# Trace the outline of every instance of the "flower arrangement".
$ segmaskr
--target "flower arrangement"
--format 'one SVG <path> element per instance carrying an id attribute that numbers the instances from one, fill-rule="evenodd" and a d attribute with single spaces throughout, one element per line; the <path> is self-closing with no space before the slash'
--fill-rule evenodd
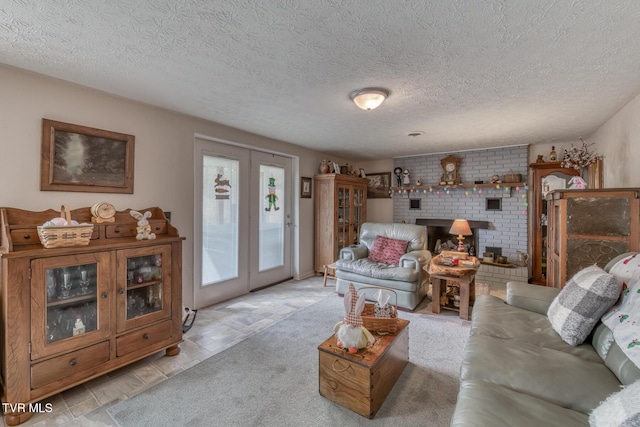
<path id="1" fill-rule="evenodd" d="M 561 166 L 565 168 L 573 168 L 577 170 L 580 170 L 588 166 L 596 161 L 598 157 L 595 151 L 589 151 L 589 147 L 594 144 L 587 144 L 581 137 L 582 147 L 575 147 L 572 142 L 572 147 L 569 151 L 565 150 L 564 157 Z"/>

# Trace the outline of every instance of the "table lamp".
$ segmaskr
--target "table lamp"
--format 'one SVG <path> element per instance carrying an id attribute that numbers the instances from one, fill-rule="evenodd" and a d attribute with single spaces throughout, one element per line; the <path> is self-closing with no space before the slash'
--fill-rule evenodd
<path id="1" fill-rule="evenodd" d="M 450 229 L 449 233 L 451 234 L 458 235 L 458 239 L 459 243 L 457 251 L 461 252 L 465 252 L 463 241 L 464 241 L 464 236 L 473 235 L 467 220 L 463 219 L 455 219 Z"/>

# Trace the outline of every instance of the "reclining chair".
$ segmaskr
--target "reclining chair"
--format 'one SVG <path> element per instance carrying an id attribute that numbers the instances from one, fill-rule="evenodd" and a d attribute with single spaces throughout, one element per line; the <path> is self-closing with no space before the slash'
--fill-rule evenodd
<path id="1" fill-rule="evenodd" d="M 418 225 L 406 224 L 363 223 L 360 232 L 360 244 L 341 249 L 336 266 L 336 289 L 339 294 L 344 294 L 352 282 L 357 289 L 364 287 L 375 286 L 393 289 L 396 293 L 398 307 L 413 311 L 428 292 L 429 280 L 427 272 L 423 269 L 431 259 L 431 253 L 426 249 L 427 241 L 426 227 Z M 367 295 L 367 299 L 372 299 L 377 289 L 366 289 L 362 291 Z M 394 303 L 393 295 L 390 302 Z"/>

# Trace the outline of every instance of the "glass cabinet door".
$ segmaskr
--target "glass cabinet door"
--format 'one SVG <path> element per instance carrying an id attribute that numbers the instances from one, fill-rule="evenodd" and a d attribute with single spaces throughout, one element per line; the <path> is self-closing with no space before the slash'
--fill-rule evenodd
<path id="1" fill-rule="evenodd" d="M 150 248 L 141 248 L 118 251 L 118 276 L 117 331 L 120 332 L 165 318 L 169 318 L 171 314 L 170 293 L 170 270 L 168 265 L 170 252 L 170 246 L 161 246 Z"/>
<path id="2" fill-rule="evenodd" d="M 351 196 L 351 189 L 348 187 L 338 187 L 338 207 L 337 211 L 338 219 L 338 233 L 337 237 L 338 241 L 338 252 L 341 248 L 351 245 L 350 239 L 349 226 L 351 211 L 350 212 Z"/>
<path id="3" fill-rule="evenodd" d="M 108 274 L 111 256 L 109 253 L 94 253 L 45 259 L 37 259 L 32 262 L 32 327 L 32 360 L 77 347 L 101 341 L 109 337 L 110 289 L 110 275 Z"/>
<path id="4" fill-rule="evenodd" d="M 352 234 L 351 244 L 357 244 L 359 240 L 360 228 L 363 222 L 364 216 L 364 189 L 354 189 L 353 211 L 353 215 Z"/>

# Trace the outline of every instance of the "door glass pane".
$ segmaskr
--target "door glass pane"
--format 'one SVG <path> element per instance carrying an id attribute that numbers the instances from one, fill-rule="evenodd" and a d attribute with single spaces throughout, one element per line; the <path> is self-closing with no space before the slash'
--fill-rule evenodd
<path id="1" fill-rule="evenodd" d="M 202 219 L 202 285 L 208 285 L 238 277 L 238 243 L 239 191 L 239 161 L 215 156 L 204 155 L 203 160 L 203 206 Z"/>
<path id="2" fill-rule="evenodd" d="M 353 226 L 352 233 L 353 231 L 352 240 L 351 244 L 357 244 L 359 240 L 359 235 L 360 227 L 362 223 L 363 213 L 363 200 L 364 194 L 363 190 L 357 189 L 359 190 L 354 190 L 354 204 Z"/>
<path id="3" fill-rule="evenodd" d="M 45 270 L 47 292 L 47 331 L 46 344 L 96 330 L 97 326 L 97 264 L 88 264 L 76 266 L 48 269 Z"/>
<path id="4" fill-rule="evenodd" d="M 280 208 L 286 204 L 284 187 L 285 177 L 285 170 L 281 167 L 265 165 L 260 165 L 260 189 L 264 191 L 258 192 L 265 195 L 260 197 L 259 220 L 259 238 L 258 242 L 259 246 L 259 271 L 263 271 L 269 269 L 282 266 L 284 262 L 284 237 L 285 218 L 284 209 Z"/>
<path id="5" fill-rule="evenodd" d="M 163 283 L 163 273 L 162 266 L 163 260 L 161 254 L 157 254 L 148 256 L 136 257 L 127 259 L 127 303 L 126 307 L 127 313 L 126 318 L 130 319 L 147 314 L 162 310 L 163 304 L 163 297 L 162 293 Z"/>

